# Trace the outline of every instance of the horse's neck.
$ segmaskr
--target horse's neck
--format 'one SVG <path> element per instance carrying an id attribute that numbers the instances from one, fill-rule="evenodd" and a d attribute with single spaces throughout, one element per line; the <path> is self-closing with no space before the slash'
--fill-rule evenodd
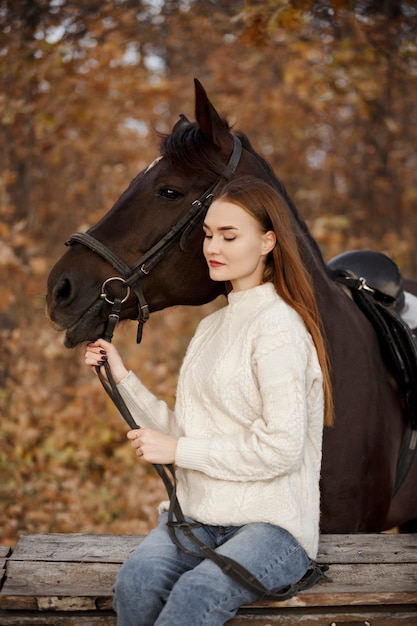
<path id="1" fill-rule="evenodd" d="M 327 291 L 332 283 L 330 278 L 319 247 L 309 233 L 304 233 L 300 245 L 300 253 L 305 266 L 312 278 L 315 287 Z"/>
<path id="2" fill-rule="evenodd" d="M 317 243 L 312 236 L 303 220 L 301 220 L 294 206 L 290 204 L 294 226 L 298 235 L 297 239 L 299 243 L 300 254 L 304 264 L 312 279 L 316 295 L 322 314 L 326 315 L 326 304 L 334 292 L 334 283 L 330 277 L 320 249 Z"/>
<path id="3" fill-rule="evenodd" d="M 291 213 L 293 226 L 297 234 L 297 239 L 299 243 L 300 253 L 305 266 L 311 275 L 315 284 L 322 283 L 323 287 L 327 286 L 331 283 L 321 251 L 317 243 L 311 234 L 305 222 L 301 218 L 293 202 L 284 189 L 284 196 Z"/>

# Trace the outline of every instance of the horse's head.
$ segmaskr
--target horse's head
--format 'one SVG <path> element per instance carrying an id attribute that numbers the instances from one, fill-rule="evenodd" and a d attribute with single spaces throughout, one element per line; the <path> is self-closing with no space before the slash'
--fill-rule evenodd
<path id="1" fill-rule="evenodd" d="M 195 80 L 195 122 L 191 123 L 182 115 L 170 134 L 161 141 L 161 156 L 135 178 L 107 214 L 89 230 L 87 238 L 74 237 L 68 250 L 52 269 L 48 281 L 47 304 L 49 317 L 57 328 L 66 331 L 66 345 L 70 347 L 102 336 L 111 307 L 109 303 L 116 295 L 124 299 L 119 319 L 137 319 L 141 309 L 141 294 L 152 312 L 175 304 L 198 305 L 212 300 L 224 290 L 224 286 L 210 280 L 206 263 L 202 254 L 202 213 L 191 220 L 182 237 L 176 237 L 148 264 L 144 264 L 144 272 L 139 266 L 137 287 L 128 292 L 124 283 L 110 280 L 103 292 L 102 286 L 105 281 L 115 276 L 124 276 L 120 264 L 128 270 L 147 257 L 147 253 L 155 247 L 188 216 L 194 201 L 205 197 L 215 184 L 231 174 L 229 170 L 236 170 L 236 175 L 255 174 L 275 185 L 279 184 L 271 169 L 262 158 L 253 151 L 246 137 L 239 135 L 243 146 L 242 154 L 236 160 L 236 140 L 227 123 L 216 111 L 199 82 Z M 110 255 L 102 254 L 93 246 L 96 240 Z M 111 263 L 111 255 L 121 263 Z"/>
<path id="2" fill-rule="evenodd" d="M 161 157 L 138 174 L 107 214 L 88 231 L 89 235 L 113 252 L 129 268 L 139 260 L 187 215 L 193 203 L 222 178 L 234 148 L 234 140 L 227 123 L 213 107 L 200 83 L 195 80 L 195 122 L 191 123 L 182 115 L 170 134 L 161 141 Z M 75 239 L 67 251 L 52 269 L 48 279 L 47 306 L 50 319 L 59 330 L 66 330 L 66 346 L 73 347 L 81 342 L 102 336 L 110 309 L 109 303 L 100 296 L 103 284 L 107 279 L 120 274 L 109 261 Z M 210 301 L 223 291 L 224 286 L 210 280 L 202 251 L 203 235 L 201 225 L 192 223 L 186 231 L 187 237 L 170 245 L 149 273 L 142 273 L 139 282 L 150 311 L 154 311 L 177 304 L 197 305 Z M 120 319 L 138 319 L 138 298 L 133 289 L 121 309 Z M 127 292 L 123 283 L 114 281 L 108 284 L 110 301 L 115 295 L 125 296 Z M 239 165 L 239 172 L 248 173 L 252 156 L 248 153 Z"/>

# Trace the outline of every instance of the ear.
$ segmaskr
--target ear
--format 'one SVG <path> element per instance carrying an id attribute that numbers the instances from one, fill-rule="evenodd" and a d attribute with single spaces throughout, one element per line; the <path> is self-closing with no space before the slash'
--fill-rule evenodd
<path id="1" fill-rule="evenodd" d="M 185 115 L 181 114 L 180 113 L 179 119 L 175 124 L 172 130 L 172 132 L 176 132 L 180 130 L 185 127 L 190 125 L 190 121 L 187 119 Z"/>
<path id="2" fill-rule="evenodd" d="M 276 235 L 274 231 L 271 230 L 264 233 L 263 238 L 263 254 L 267 254 L 273 250 L 276 244 L 277 240 Z"/>
<path id="3" fill-rule="evenodd" d="M 195 115 L 198 126 L 205 137 L 211 142 L 225 151 L 230 151 L 233 144 L 233 137 L 228 129 L 227 122 L 222 119 L 208 98 L 206 92 L 198 79 L 194 79 L 195 89 Z"/>

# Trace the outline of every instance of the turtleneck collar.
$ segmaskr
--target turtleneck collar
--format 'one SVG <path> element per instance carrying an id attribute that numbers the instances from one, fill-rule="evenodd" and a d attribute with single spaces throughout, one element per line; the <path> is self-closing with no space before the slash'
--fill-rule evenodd
<path id="1" fill-rule="evenodd" d="M 272 282 L 267 282 L 252 288 L 236 292 L 232 290 L 228 295 L 228 299 L 229 307 L 234 307 L 247 304 L 253 305 L 254 303 L 258 304 L 262 304 L 278 296 L 274 286 Z"/>

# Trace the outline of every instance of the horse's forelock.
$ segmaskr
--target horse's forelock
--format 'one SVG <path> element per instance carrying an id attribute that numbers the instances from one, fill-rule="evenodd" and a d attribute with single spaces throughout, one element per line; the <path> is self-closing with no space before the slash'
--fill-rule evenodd
<path id="1" fill-rule="evenodd" d="M 188 175 L 194 175 L 203 178 L 217 178 L 221 176 L 224 171 L 224 159 L 221 154 L 221 150 L 208 141 L 200 130 L 197 124 L 190 124 L 189 126 L 164 137 L 161 142 L 160 147 L 161 155 L 168 160 L 172 164 L 174 168 Z"/>

